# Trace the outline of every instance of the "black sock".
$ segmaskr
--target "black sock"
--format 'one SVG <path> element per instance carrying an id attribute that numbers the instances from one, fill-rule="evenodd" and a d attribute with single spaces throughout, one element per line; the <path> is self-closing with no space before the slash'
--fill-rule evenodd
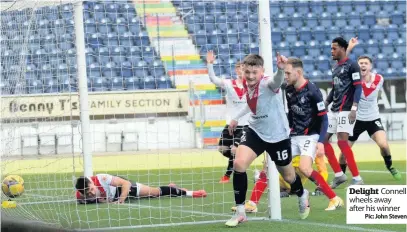
<path id="1" fill-rule="evenodd" d="M 226 149 L 228 150 L 223 150 L 222 154 L 224 157 L 229 158 L 233 157 L 230 149 Z"/>
<path id="2" fill-rule="evenodd" d="M 179 196 L 184 196 L 186 195 L 186 191 L 182 190 L 178 188 L 166 186 L 162 186 L 160 187 L 159 187 L 161 191 L 160 196 L 172 196 L 170 197 Z"/>
<path id="3" fill-rule="evenodd" d="M 246 194 L 248 186 L 247 174 L 246 172 L 242 172 L 234 171 L 233 176 L 233 184 L 235 199 L 236 205 L 240 205 L 245 203 L 246 198 Z"/>
<path id="4" fill-rule="evenodd" d="M 304 189 L 302 184 L 301 179 L 298 174 L 294 174 L 296 175 L 295 178 L 294 182 L 290 184 L 291 186 L 291 194 L 295 194 L 299 197 L 301 197 L 303 195 Z"/>
<path id="5" fill-rule="evenodd" d="M 389 169 L 392 167 L 392 159 L 389 149 L 381 149 L 381 154 L 384 160 L 385 164 L 388 170 Z"/>
<path id="6" fill-rule="evenodd" d="M 347 165 L 348 164 L 340 164 L 341 170 L 342 168 L 343 173 L 346 173 Z"/>
<path id="7" fill-rule="evenodd" d="M 229 157 L 227 170 L 225 174 L 225 176 L 226 176 L 230 177 L 233 171 L 233 162 L 234 160 L 232 156 L 230 157 Z"/>

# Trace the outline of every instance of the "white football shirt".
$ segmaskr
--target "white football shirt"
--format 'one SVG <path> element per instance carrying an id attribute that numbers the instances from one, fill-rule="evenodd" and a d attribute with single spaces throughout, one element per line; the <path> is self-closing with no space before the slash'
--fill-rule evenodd
<path id="1" fill-rule="evenodd" d="M 358 105 L 357 120 L 364 121 L 372 121 L 380 118 L 379 111 L 378 103 L 378 99 L 379 93 L 383 85 L 384 80 L 382 76 L 378 74 L 372 74 L 372 81 L 368 83 L 363 81 L 362 82 L 362 91 L 361 98 Z"/>
<path id="2" fill-rule="evenodd" d="M 289 138 L 290 131 L 287 116 L 284 107 L 282 94 L 279 88 L 272 90 L 267 86 L 267 80 L 272 77 L 265 75 L 260 81 L 256 88 L 253 90 L 248 89 L 244 82 L 245 90 L 247 91 L 246 96 L 247 102 L 251 111 L 249 121 L 249 127 L 254 130 L 261 139 L 269 143 L 275 143 Z"/>
<path id="3" fill-rule="evenodd" d="M 246 101 L 246 95 L 244 91 L 243 85 L 238 85 L 236 81 L 236 80 L 225 79 L 224 82 L 224 87 L 226 94 L 225 99 L 226 97 L 226 106 L 227 110 L 226 115 L 226 122 L 229 123 L 242 109 L 246 107 L 247 102 Z M 250 114 L 246 114 L 246 115 L 240 118 L 239 117 L 238 124 L 239 126 L 243 126 L 248 124 L 248 120 L 250 116 Z"/>

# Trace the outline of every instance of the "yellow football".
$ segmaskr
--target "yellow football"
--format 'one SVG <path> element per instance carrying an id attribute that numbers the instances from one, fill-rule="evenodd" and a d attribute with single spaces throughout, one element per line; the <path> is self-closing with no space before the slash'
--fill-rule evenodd
<path id="1" fill-rule="evenodd" d="M 22 195 L 24 191 L 24 181 L 22 177 L 17 175 L 10 175 L 5 178 L 4 179 L 2 183 L 2 190 L 5 195 L 12 198 L 17 197 Z"/>

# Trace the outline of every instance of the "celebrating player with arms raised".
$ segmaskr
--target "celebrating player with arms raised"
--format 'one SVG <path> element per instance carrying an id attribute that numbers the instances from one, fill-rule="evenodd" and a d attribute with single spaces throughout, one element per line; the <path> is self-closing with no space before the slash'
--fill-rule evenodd
<path id="1" fill-rule="evenodd" d="M 119 204 L 124 203 L 126 199 L 130 197 L 134 198 L 147 197 L 174 196 L 184 196 L 197 198 L 200 197 L 206 197 L 206 193 L 205 190 L 189 191 L 185 189 L 181 189 L 172 184 L 168 186 L 154 187 L 147 186 L 139 183 L 135 183 L 120 177 L 107 174 L 98 174 L 89 178 L 81 176 L 77 179 L 75 188 L 77 189 L 76 196 L 78 203 L 83 204 L 93 203 L 114 202 Z"/>
<path id="2" fill-rule="evenodd" d="M 355 126 L 353 132 L 353 136 L 349 137 L 350 147 L 357 141 L 359 135 L 366 131 L 373 141 L 374 140 L 379 147 L 387 169 L 388 169 L 394 179 L 399 180 L 401 179 L 401 174 L 392 164 L 392 159 L 389 146 L 387 140 L 385 131 L 381 122 L 378 104 L 378 97 L 383 85 L 384 79 L 381 75 L 372 72 L 372 60 L 368 55 L 358 57 L 358 63 L 360 67 L 362 76 L 362 87 L 363 91 L 361 97 L 358 108 Z M 349 43 L 348 54 L 358 43 L 357 38 L 352 38 Z M 340 160 L 342 171 L 345 172 L 346 168 L 346 161 L 341 153 Z"/>
<path id="3" fill-rule="evenodd" d="M 230 79 L 223 79 L 216 77 L 213 67 L 213 62 L 215 61 L 215 57 L 213 51 L 208 51 L 207 56 L 207 63 L 209 76 L 211 81 L 217 86 L 223 88 L 226 92 L 226 101 L 227 111 L 226 118 L 227 122 L 230 122 L 232 118 L 246 106 L 246 98 L 243 87 L 242 82 L 241 62 L 236 63 L 235 70 L 238 78 L 234 80 Z M 221 177 L 220 183 L 228 183 L 231 175 L 233 171 L 233 162 L 235 154 L 234 153 L 235 149 L 239 143 L 243 132 L 243 128 L 247 125 L 249 114 L 248 114 L 238 120 L 238 126 L 231 136 L 228 130 L 228 126 L 227 124 L 222 132 L 221 137 L 219 141 L 219 150 L 224 156 L 228 158 L 228 164 L 226 173 Z"/>
<path id="4" fill-rule="evenodd" d="M 339 148 L 344 155 L 348 164 L 353 177 L 351 184 L 363 184 L 363 181 L 359 174 L 358 168 L 355 161 L 353 152 L 348 143 L 348 138 L 353 135 L 353 130 L 356 117 L 356 113 L 362 90 L 361 83 L 361 78 L 359 65 L 354 61 L 350 60 L 346 55 L 346 51 L 349 43 L 341 37 L 337 37 L 332 41 L 331 50 L 333 60 L 337 60 L 338 62 L 334 67 L 332 72 L 333 80 L 333 88 L 326 99 L 325 104 L 327 106 L 332 102 L 331 112 L 328 113 L 329 126 L 328 127 L 328 133 L 324 142 L 325 153 L 331 166 L 335 173 L 335 177 L 332 183 L 331 187 L 334 188 L 347 181 L 347 177 L 342 171 L 329 140 L 335 132 L 337 135 Z"/>
<path id="5" fill-rule="evenodd" d="M 343 200 L 337 196 L 318 171 L 313 170 L 312 166 L 316 153 L 320 155 L 324 155 L 324 141 L 328 126 L 328 122 L 326 108 L 324 104 L 321 92 L 317 87 L 303 76 L 303 64 L 301 60 L 297 58 L 289 58 L 285 67 L 285 75 L 287 84 L 286 93 L 288 112 L 288 119 L 291 130 L 291 150 L 294 155 L 300 155 L 300 162 L 299 169 L 305 176 L 310 177 L 315 181 L 319 188 L 330 200 L 328 207 L 324 210 L 333 210 L 344 205 Z"/>
<path id="6" fill-rule="evenodd" d="M 284 69 L 287 59 L 277 53 L 277 62 L 278 70 L 273 78 L 264 73 L 264 61 L 262 57 L 254 54 L 247 55 L 243 62 L 243 74 L 245 78 L 243 82 L 246 94 L 247 105 L 229 124 L 229 132 L 231 135 L 238 124 L 238 119 L 250 112 L 249 127 L 244 132 L 237 150 L 234 166 L 233 184 L 236 207 L 236 212 L 234 216 L 226 222 L 227 226 L 235 227 L 240 223 L 247 220 L 244 204 L 245 203 L 247 188 L 247 175 L 246 170 L 255 159 L 266 150 L 270 157 L 275 163 L 280 173 L 287 182 L 291 184 L 291 191 L 298 196 L 300 218 L 305 219 L 308 215 L 310 210 L 309 201 L 309 194 L 307 190 L 303 188 L 300 177 L 296 174 L 292 165 L 291 145 L 289 135 L 290 131 L 283 103 L 280 87 L 284 79 Z"/>

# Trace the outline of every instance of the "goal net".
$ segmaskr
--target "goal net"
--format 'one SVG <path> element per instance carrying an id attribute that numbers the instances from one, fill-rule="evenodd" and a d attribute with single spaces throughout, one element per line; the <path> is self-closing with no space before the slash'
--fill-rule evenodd
<path id="1" fill-rule="evenodd" d="M 230 217 L 234 199 L 232 184 L 220 184 L 219 180 L 226 172 L 227 160 L 216 149 L 219 137 L 225 124 L 224 92 L 209 82 L 205 59 L 207 50 L 214 50 L 216 57 L 214 68 L 217 76 L 224 78 L 235 78 L 235 64 L 249 53 L 259 53 L 259 7 L 257 1 L 234 1 L 138 0 L 132 1 L 17 0 L 1 3 L 1 121 L 1 163 L 2 179 L 8 175 L 19 175 L 25 180 L 25 193 L 14 199 L 18 207 L 2 209 L 3 214 L 18 219 L 36 221 L 59 227 L 93 230 L 163 226 L 183 224 L 194 224 L 223 221 Z M 155 187 L 172 184 L 192 190 L 205 189 L 207 198 L 167 197 L 134 199 L 122 204 L 78 204 L 75 198 L 75 180 L 84 174 L 88 176 L 105 173 L 124 177 L 132 181 Z M 268 216 L 267 193 L 256 214 L 250 215 L 254 219 L 263 219 Z M 253 182 L 249 171 L 249 196 Z M 261 169 L 261 159 L 254 163 Z M 2 201 L 10 199 L 2 193 Z"/>

